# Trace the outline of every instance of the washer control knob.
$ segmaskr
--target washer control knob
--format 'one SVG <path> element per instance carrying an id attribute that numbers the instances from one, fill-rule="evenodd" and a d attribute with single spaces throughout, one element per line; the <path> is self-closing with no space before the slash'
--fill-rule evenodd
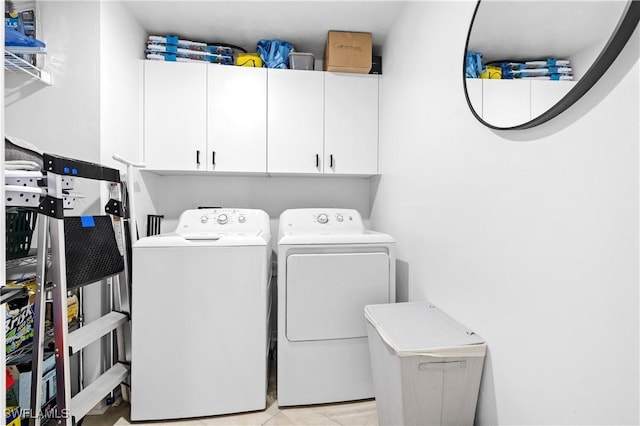
<path id="1" fill-rule="evenodd" d="M 208 217 L 204 215 L 203 215 L 200 220 L 201 220 L 201 224 L 202 222 L 203 224 L 208 222 Z"/>
<path id="2" fill-rule="evenodd" d="M 319 214 L 317 218 L 318 223 L 322 224 L 326 224 L 328 221 L 328 217 L 327 215 L 323 213 L 324 214 Z"/>
<path id="3" fill-rule="evenodd" d="M 246 221 L 246 217 L 244 216 L 239 216 L 238 218 L 238 222 L 241 223 L 245 223 Z"/>
<path id="4" fill-rule="evenodd" d="M 220 214 L 217 218 L 217 222 L 222 225 L 227 223 L 228 221 L 228 216 L 225 214 Z"/>
<path id="5" fill-rule="evenodd" d="M 336 214 L 336 220 L 339 222 L 343 222 L 344 218 L 343 220 L 343 215 L 341 214 Z"/>

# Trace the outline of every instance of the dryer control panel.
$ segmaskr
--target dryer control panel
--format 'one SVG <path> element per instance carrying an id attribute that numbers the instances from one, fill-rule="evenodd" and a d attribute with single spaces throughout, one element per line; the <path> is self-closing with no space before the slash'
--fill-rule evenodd
<path id="1" fill-rule="evenodd" d="M 179 219 L 176 231 L 179 234 L 184 234 L 205 233 L 209 232 L 219 234 L 242 233 L 255 235 L 261 232 L 270 232 L 268 215 L 264 211 L 255 209 L 226 209 L 197 209 L 187 210 L 182 213 Z"/>
<path id="2" fill-rule="evenodd" d="M 306 234 L 313 233 L 362 233 L 365 229 L 360 213 L 356 210 L 352 209 L 319 208 L 311 209 L 293 209 L 283 212 L 280 219 L 281 232 Z"/>

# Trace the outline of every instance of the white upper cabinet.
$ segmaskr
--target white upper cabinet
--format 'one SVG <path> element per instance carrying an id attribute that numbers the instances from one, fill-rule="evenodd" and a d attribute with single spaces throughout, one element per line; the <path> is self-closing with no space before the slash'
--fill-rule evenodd
<path id="1" fill-rule="evenodd" d="M 569 92 L 574 87 L 576 83 L 575 81 L 549 81 L 531 80 L 531 119 L 535 118 L 547 111 Z"/>
<path id="2" fill-rule="evenodd" d="M 473 108 L 478 116 L 482 117 L 483 113 L 482 102 L 482 92 L 483 88 L 482 79 L 466 78 L 466 88 L 469 100 Z"/>
<path id="3" fill-rule="evenodd" d="M 325 78 L 324 107 L 324 173 L 347 174 L 376 174 L 378 170 L 378 83 L 379 79 L 377 75 L 369 75 L 338 73 L 324 73 Z"/>
<path id="4" fill-rule="evenodd" d="M 575 87 L 576 81 L 525 80 L 473 79 L 468 78 L 465 83 L 472 107 L 483 120 L 498 127 L 509 127 L 524 123 L 534 119 L 547 111 Z"/>
<path id="5" fill-rule="evenodd" d="M 160 172 L 198 171 L 220 173 L 243 173 L 372 175 L 378 173 L 378 75 L 330 73 L 300 70 L 255 68 L 199 63 L 144 61 L 144 159 L 149 170 Z"/>
<path id="6" fill-rule="evenodd" d="M 207 106 L 207 64 L 193 63 L 178 63 L 155 61 L 144 61 L 144 159 L 149 169 L 178 171 L 206 170 Z"/>
<path id="7" fill-rule="evenodd" d="M 530 121 L 530 80 L 516 80 L 484 79 L 482 84 L 483 88 L 482 105 L 482 116 L 485 121 L 499 127 L 510 127 Z"/>
<path id="8" fill-rule="evenodd" d="M 207 127 L 207 170 L 222 172 L 266 172 L 267 96 L 267 70 L 263 68 L 241 67 L 212 64 L 208 66 L 208 81 L 207 92 L 208 96 Z"/>
<path id="9" fill-rule="evenodd" d="M 268 106 L 267 119 L 268 173 L 321 173 L 323 165 L 324 105 L 324 73 L 311 71 L 278 69 L 268 69 Z"/>

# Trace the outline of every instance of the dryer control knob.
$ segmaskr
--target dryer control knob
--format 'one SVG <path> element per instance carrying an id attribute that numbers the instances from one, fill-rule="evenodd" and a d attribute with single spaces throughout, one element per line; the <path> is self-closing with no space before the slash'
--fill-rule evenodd
<path id="1" fill-rule="evenodd" d="M 239 216 L 238 218 L 238 222 L 241 223 L 245 223 L 246 221 L 246 220 L 245 216 Z"/>
<path id="2" fill-rule="evenodd" d="M 336 220 L 339 222 L 343 222 L 344 218 L 343 220 L 343 215 L 341 214 L 337 214 L 336 216 Z"/>
<path id="3" fill-rule="evenodd" d="M 317 218 L 318 223 L 322 224 L 326 224 L 328 221 L 328 216 L 325 214 L 319 214 Z"/>
<path id="4" fill-rule="evenodd" d="M 220 214 L 217 218 L 217 222 L 222 225 L 222 224 L 226 224 L 228 221 L 228 216 L 225 214 Z"/>
<path id="5" fill-rule="evenodd" d="M 201 223 L 203 223 L 203 224 L 208 222 L 208 217 L 206 216 L 202 216 L 201 219 Z"/>

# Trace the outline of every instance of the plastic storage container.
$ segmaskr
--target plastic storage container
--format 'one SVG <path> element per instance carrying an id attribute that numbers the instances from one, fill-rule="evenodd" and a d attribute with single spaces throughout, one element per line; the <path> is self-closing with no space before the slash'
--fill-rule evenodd
<path id="1" fill-rule="evenodd" d="M 311 53 L 291 52 L 288 57 L 289 65 L 289 69 L 308 70 L 314 70 L 315 56 Z"/>
<path id="2" fill-rule="evenodd" d="M 479 388 L 486 349 L 486 345 L 482 339 L 428 302 L 414 302 L 365 306 L 370 353 L 379 425 L 473 425 Z"/>
<path id="3" fill-rule="evenodd" d="M 6 259 L 11 260 L 21 258 L 27 256 L 29 252 L 37 215 L 35 211 L 24 209 L 13 209 L 6 211 Z"/>

